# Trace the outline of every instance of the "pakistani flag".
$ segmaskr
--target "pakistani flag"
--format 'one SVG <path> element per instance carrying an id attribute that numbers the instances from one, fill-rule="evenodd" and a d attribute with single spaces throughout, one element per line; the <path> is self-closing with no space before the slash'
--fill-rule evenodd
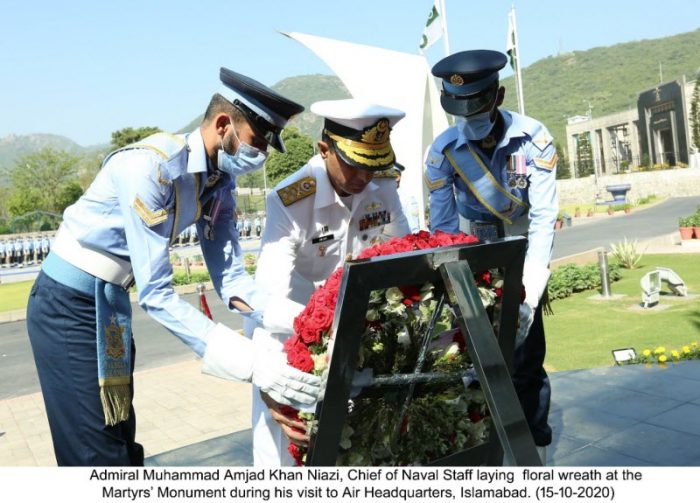
<path id="1" fill-rule="evenodd" d="M 514 13 L 510 13 L 508 19 L 508 33 L 506 47 L 506 52 L 508 55 L 510 60 L 510 64 L 514 71 L 516 70 L 517 60 L 517 50 L 516 37 L 515 26 L 513 21 L 513 17 Z"/>
<path id="2" fill-rule="evenodd" d="M 424 29 L 420 45 L 420 49 L 422 50 L 426 49 L 436 42 L 443 34 L 443 29 L 441 21 L 439 18 L 440 14 L 438 8 L 438 4 L 439 0 L 436 0 L 429 14 L 425 29 Z"/>

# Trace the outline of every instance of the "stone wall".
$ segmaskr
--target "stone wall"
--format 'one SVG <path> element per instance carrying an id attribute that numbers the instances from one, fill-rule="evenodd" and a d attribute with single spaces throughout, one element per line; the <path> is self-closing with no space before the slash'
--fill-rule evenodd
<path id="1" fill-rule="evenodd" d="M 637 199 L 654 194 L 658 197 L 679 197 L 700 195 L 700 169 L 692 168 L 642 172 L 598 177 L 597 184 L 593 176 L 578 179 L 564 180 L 557 181 L 557 185 L 560 203 L 562 205 L 574 204 L 591 205 L 595 202 L 597 194 L 599 201 L 605 201 L 612 200 L 612 196 L 606 189 L 607 185 L 630 183 L 631 189 L 627 194 L 627 201 L 634 203 Z"/>

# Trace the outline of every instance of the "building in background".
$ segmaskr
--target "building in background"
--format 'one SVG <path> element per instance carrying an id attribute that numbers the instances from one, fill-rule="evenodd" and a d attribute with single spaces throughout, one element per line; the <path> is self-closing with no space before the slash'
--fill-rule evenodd
<path id="1" fill-rule="evenodd" d="M 695 82 L 688 82 L 684 78 L 667 82 L 641 92 L 637 98 L 636 107 L 625 111 L 593 118 L 591 114 L 568 118 L 566 128 L 567 148 L 574 178 L 592 175 L 599 176 L 628 172 L 639 167 L 693 165 L 692 159 L 695 152 L 692 142 L 690 118 L 691 103 Z"/>

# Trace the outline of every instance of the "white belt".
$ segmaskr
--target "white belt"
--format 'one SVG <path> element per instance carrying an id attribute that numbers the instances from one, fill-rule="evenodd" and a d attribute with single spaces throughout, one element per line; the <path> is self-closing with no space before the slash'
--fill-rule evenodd
<path id="1" fill-rule="evenodd" d="M 85 247 L 62 227 L 58 231 L 50 252 L 55 253 L 65 261 L 86 272 L 109 283 L 115 284 L 127 289 L 133 285 L 134 278 L 130 262 L 103 251 Z"/>

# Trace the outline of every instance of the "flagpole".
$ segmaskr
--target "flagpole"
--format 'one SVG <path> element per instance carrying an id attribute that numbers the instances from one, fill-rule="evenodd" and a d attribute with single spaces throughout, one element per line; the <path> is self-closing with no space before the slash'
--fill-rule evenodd
<path id="1" fill-rule="evenodd" d="M 522 83 L 522 78 L 520 60 L 520 56 L 518 40 L 516 18 L 514 4 L 509 15 L 513 28 L 515 52 L 515 64 L 516 92 L 518 100 L 519 113 L 523 115 L 525 114 L 524 98 Z"/>
<path id="2" fill-rule="evenodd" d="M 441 12 L 443 32 L 443 36 L 445 56 L 447 56 L 450 54 L 448 36 L 446 15 L 445 0 L 440 0 Z"/>

